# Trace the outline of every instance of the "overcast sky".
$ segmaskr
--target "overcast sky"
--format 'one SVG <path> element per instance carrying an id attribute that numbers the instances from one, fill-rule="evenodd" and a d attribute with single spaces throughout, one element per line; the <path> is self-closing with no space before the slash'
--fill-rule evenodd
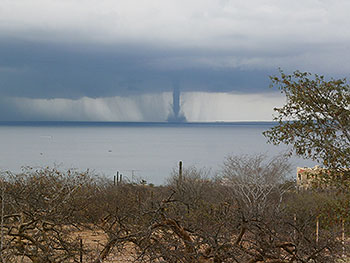
<path id="1" fill-rule="evenodd" d="M 101 0 L 1 0 L 0 8 L 0 120 L 63 120 L 163 120 L 168 113 L 167 103 L 171 103 L 171 92 L 176 82 L 184 96 L 183 110 L 191 120 L 264 120 L 270 118 L 273 104 L 283 103 L 283 98 L 270 97 L 269 75 L 277 73 L 279 67 L 290 72 L 297 69 L 336 77 L 347 77 L 350 69 L 350 2 L 343 0 L 307 0 L 301 1 L 269 0 Z M 266 116 L 254 115 L 254 111 L 248 116 L 240 118 L 237 112 L 238 98 L 248 98 L 244 102 L 253 101 L 256 108 L 265 107 Z M 203 105 L 212 99 L 216 102 L 214 109 L 218 113 L 200 117 L 191 105 L 198 104 L 201 97 Z M 228 98 L 237 105 L 231 108 L 231 116 Z M 122 114 L 121 103 L 129 103 Z M 226 107 L 217 108 L 223 100 Z M 252 105 L 242 104 L 243 110 L 245 106 L 251 109 Z M 162 113 L 152 114 L 144 109 Z M 110 114 L 103 117 L 105 108 Z M 157 101 L 160 107 L 155 107 Z M 151 100 L 153 105 L 148 107 Z"/>

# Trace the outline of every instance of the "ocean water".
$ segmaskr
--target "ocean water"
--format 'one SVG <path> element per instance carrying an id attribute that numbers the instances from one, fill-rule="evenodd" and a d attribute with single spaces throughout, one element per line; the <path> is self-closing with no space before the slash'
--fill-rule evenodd
<path id="1" fill-rule="evenodd" d="M 211 170 L 213 174 L 219 173 L 225 158 L 230 155 L 251 154 L 263 153 L 269 156 L 280 154 L 288 149 L 284 146 L 274 146 L 266 143 L 266 139 L 261 133 L 274 125 L 273 123 L 258 122 L 240 123 L 181 123 L 177 124 L 167 123 L 91 123 L 57 122 L 23 122 L 19 123 L 7 122 L 0 122 L 0 171 L 6 171 L 19 172 L 23 166 L 39 167 L 50 166 L 57 166 L 61 169 L 73 168 L 80 170 L 89 170 L 107 177 L 112 178 L 118 171 L 131 180 L 143 179 L 156 184 L 163 184 L 181 159 L 185 167 L 194 166 Z M 311 161 L 292 157 L 291 162 L 294 167 L 315 165 Z"/>

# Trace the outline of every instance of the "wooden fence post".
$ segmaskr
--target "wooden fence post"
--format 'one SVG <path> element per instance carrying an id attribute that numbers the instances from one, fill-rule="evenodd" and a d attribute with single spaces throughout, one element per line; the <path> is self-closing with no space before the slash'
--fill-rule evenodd
<path id="1" fill-rule="evenodd" d="M 318 244 L 319 238 L 319 216 L 317 216 L 316 221 L 316 244 Z"/>
<path id="2" fill-rule="evenodd" d="M 293 232 L 294 242 L 296 239 L 296 234 L 297 220 L 296 214 L 295 212 L 293 217 L 294 223 L 294 228 Z"/>
<path id="3" fill-rule="evenodd" d="M 179 182 L 181 183 L 183 178 L 182 177 L 182 173 L 183 175 L 182 170 L 182 161 L 180 161 L 179 164 Z"/>
<path id="4" fill-rule="evenodd" d="M 345 223 L 344 221 L 346 220 L 342 219 L 342 255 L 344 259 L 345 255 Z"/>
<path id="5" fill-rule="evenodd" d="M 83 242 L 81 237 L 80 240 L 80 263 L 83 263 Z"/>

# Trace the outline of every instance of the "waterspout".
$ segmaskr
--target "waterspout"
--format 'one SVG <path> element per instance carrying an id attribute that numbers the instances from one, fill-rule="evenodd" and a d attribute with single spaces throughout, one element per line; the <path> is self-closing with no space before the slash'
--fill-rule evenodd
<path id="1" fill-rule="evenodd" d="M 174 83 L 173 96 L 172 111 L 169 115 L 167 121 L 170 122 L 186 122 L 186 118 L 181 110 L 181 96 L 179 87 L 178 82 L 176 82 Z"/>

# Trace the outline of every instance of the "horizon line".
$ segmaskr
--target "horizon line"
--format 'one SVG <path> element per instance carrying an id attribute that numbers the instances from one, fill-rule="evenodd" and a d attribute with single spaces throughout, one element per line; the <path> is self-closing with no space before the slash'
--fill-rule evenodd
<path id="1" fill-rule="evenodd" d="M 181 126 L 192 125 L 237 125 L 266 124 L 275 124 L 279 122 L 273 121 L 260 121 L 262 120 L 254 121 L 250 121 L 252 120 L 246 121 L 194 121 L 196 122 L 188 121 L 184 122 L 168 121 L 76 121 L 54 120 L 39 120 L 27 121 L 29 120 L 4 121 L 0 120 L 0 126 L 4 126 L 9 125 L 9 126 L 24 125 L 31 125 L 35 126 L 46 125 L 50 124 L 53 125 L 58 125 L 62 124 L 71 125 L 95 125 L 99 124 L 106 125 L 177 125 Z"/>

